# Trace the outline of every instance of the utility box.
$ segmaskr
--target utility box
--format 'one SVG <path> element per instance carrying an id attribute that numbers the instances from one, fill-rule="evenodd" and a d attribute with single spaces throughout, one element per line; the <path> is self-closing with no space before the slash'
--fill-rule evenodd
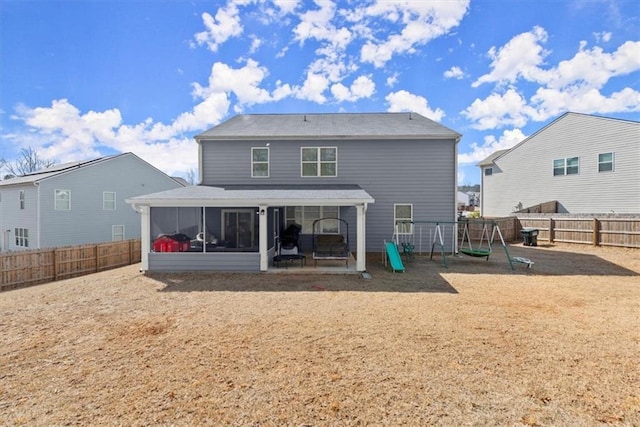
<path id="1" fill-rule="evenodd" d="M 524 239 L 524 245 L 527 246 L 537 246 L 537 237 L 539 233 L 539 230 L 534 228 L 523 228 L 521 231 L 522 234 Z"/>

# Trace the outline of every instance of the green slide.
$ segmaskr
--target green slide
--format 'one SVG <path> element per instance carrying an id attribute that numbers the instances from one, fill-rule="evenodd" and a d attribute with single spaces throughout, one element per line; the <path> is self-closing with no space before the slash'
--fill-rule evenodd
<path id="1" fill-rule="evenodd" d="M 391 268 L 393 272 L 405 272 L 405 268 L 403 264 L 395 242 L 385 242 L 387 255 L 390 263 Z"/>

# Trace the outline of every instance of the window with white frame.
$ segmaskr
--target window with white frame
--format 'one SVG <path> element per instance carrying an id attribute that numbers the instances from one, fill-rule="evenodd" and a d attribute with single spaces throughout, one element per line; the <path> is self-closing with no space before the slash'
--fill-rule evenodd
<path id="1" fill-rule="evenodd" d="M 398 234 L 413 234 L 413 204 L 394 204 L 394 219 L 395 229 Z"/>
<path id="2" fill-rule="evenodd" d="M 569 158 L 557 159 L 553 161 L 553 175 L 558 176 L 575 174 L 579 173 L 579 157 L 571 157 Z"/>
<path id="3" fill-rule="evenodd" d="M 103 210 L 115 210 L 116 208 L 116 193 L 114 192 L 103 192 Z"/>
<path id="4" fill-rule="evenodd" d="M 123 241 L 125 238 L 125 226 L 123 225 L 113 225 L 112 228 L 112 241 Z"/>
<path id="5" fill-rule="evenodd" d="M 19 193 L 19 206 L 20 210 L 24 210 L 25 208 L 25 192 L 24 190 L 20 190 Z"/>
<path id="6" fill-rule="evenodd" d="M 337 147 L 301 147 L 301 173 L 302 177 L 333 177 L 337 176 Z"/>
<path id="7" fill-rule="evenodd" d="M 252 178 L 265 178 L 269 177 L 269 157 L 270 153 L 268 147 L 252 147 Z"/>
<path id="8" fill-rule="evenodd" d="M 19 247 L 25 247 L 25 248 L 29 247 L 29 240 L 28 229 L 24 228 L 15 228 L 15 245 Z"/>
<path id="9" fill-rule="evenodd" d="M 487 176 L 491 176 L 493 173 L 493 169 L 492 167 L 488 167 L 484 169 L 484 175 Z"/>
<path id="10" fill-rule="evenodd" d="M 70 190 L 56 189 L 55 192 L 55 210 L 70 210 L 71 205 L 70 204 Z"/>
<path id="11" fill-rule="evenodd" d="M 598 155 L 598 172 L 610 172 L 614 171 L 614 155 L 613 151 L 608 153 L 603 153 Z"/>
<path id="12" fill-rule="evenodd" d="M 314 233 L 313 226 L 314 221 L 323 218 L 339 218 L 339 206 L 288 206 L 285 210 L 285 226 L 289 226 L 292 222 L 302 226 L 301 234 L 310 234 Z M 316 233 L 329 234 L 337 234 L 340 232 L 338 220 L 326 220 L 321 222 L 317 225 L 321 228 L 315 230 Z"/>

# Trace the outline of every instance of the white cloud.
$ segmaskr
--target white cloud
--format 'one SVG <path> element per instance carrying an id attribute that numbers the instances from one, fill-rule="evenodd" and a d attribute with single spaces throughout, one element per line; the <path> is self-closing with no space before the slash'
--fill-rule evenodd
<path id="1" fill-rule="evenodd" d="M 475 164 L 481 161 L 497 151 L 505 149 L 509 149 L 525 139 L 526 137 L 521 130 L 516 128 L 511 130 L 505 130 L 499 138 L 497 139 L 492 135 L 485 136 L 483 144 L 471 143 L 471 147 L 472 151 L 469 153 L 460 153 L 458 156 L 458 161 L 459 165 L 464 165 Z"/>
<path id="2" fill-rule="evenodd" d="M 477 87 L 484 83 L 496 82 L 501 83 L 514 83 L 520 76 L 531 81 L 537 81 L 540 77 L 541 71 L 539 67 L 544 61 L 549 52 L 545 51 L 541 44 L 546 42 L 548 36 L 545 30 L 540 27 L 535 27 L 532 31 L 520 34 L 511 39 L 507 44 L 498 49 L 494 46 L 489 50 L 488 54 L 492 61 L 490 66 L 493 71 L 480 77 L 472 85 L 472 87 Z"/>
<path id="3" fill-rule="evenodd" d="M 283 14 L 286 14 L 293 13 L 296 9 L 300 3 L 300 0 L 273 0 L 273 2 L 280 10 Z"/>
<path id="4" fill-rule="evenodd" d="M 410 111 L 418 113 L 434 121 L 440 121 L 446 114 L 440 109 L 431 109 L 426 98 L 410 93 L 404 90 L 402 90 L 395 92 L 389 93 L 385 99 L 389 105 L 387 112 L 397 112 Z"/>
<path id="5" fill-rule="evenodd" d="M 232 37 L 239 36 L 244 31 L 240 21 L 239 12 L 235 4 L 231 3 L 224 8 L 219 8 L 214 17 L 205 11 L 202 15 L 203 24 L 206 28 L 205 30 L 196 34 L 195 38 L 197 45 L 206 45 L 210 51 L 217 52 L 220 45 Z"/>
<path id="6" fill-rule="evenodd" d="M 526 99 L 514 89 L 511 88 L 503 94 L 494 93 L 483 100 L 476 99 L 462 114 L 475 123 L 473 127 L 481 130 L 499 128 L 507 125 L 521 127 L 525 125 L 533 113 L 533 109 L 527 105 Z"/>
<path id="7" fill-rule="evenodd" d="M 611 32 L 594 32 L 593 34 L 597 42 L 608 42 L 611 40 L 612 34 Z"/>
<path id="8" fill-rule="evenodd" d="M 316 10 L 309 10 L 300 15 L 301 22 L 293 29 L 294 39 L 302 44 L 309 39 L 315 39 L 319 41 L 327 41 L 336 48 L 343 49 L 347 46 L 352 39 L 352 34 L 346 27 L 338 28 L 331 22 L 335 14 L 335 5 L 333 2 L 324 0 L 323 1 L 317 0 L 316 4 L 321 8 Z"/>
<path id="9" fill-rule="evenodd" d="M 459 80 L 464 78 L 465 74 L 460 67 L 457 66 L 453 66 L 452 68 L 444 72 L 444 77 L 448 79 L 452 79 L 451 78 Z"/>
<path id="10" fill-rule="evenodd" d="M 309 70 L 305 81 L 301 87 L 293 87 L 292 92 L 296 98 L 315 102 L 321 104 L 326 103 L 326 98 L 324 94 L 329 85 L 329 80 L 324 76 L 320 74 L 316 74 L 310 71 Z"/>
<path id="11" fill-rule="evenodd" d="M 338 102 L 349 101 L 354 102 L 362 98 L 370 98 L 375 92 L 375 84 L 369 76 L 359 76 L 352 84 L 350 88 L 348 88 L 341 83 L 334 84 L 331 88 L 331 92 Z"/>
<path id="12" fill-rule="evenodd" d="M 459 24 L 466 13 L 469 5 L 469 0 L 461 0 L 441 2 L 411 2 L 399 0 L 378 0 L 371 5 L 363 8 L 357 9 L 348 15 L 349 19 L 356 21 L 365 21 L 374 17 L 381 17 L 392 22 L 401 22 L 402 29 L 399 33 L 391 34 L 382 43 L 373 37 L 361 48 L 361 61 L 373 63 L 376 68 L 383 67 L 395 54 L 414 53 L 416 46 L 425 44 L 431 40 L 446 33 Z"/>

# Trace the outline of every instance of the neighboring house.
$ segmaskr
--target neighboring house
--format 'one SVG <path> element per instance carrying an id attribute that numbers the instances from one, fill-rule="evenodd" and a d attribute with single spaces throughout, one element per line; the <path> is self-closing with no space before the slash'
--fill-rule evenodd
<path id="1" fill-rule="evenodd" d="M 268 271 L 285 230 L 294 223 L 300 226 L 300 249 L 310 259 L 316 233 L 343 235 L 355 257 L 357 272 L 366 270 L 366 252 L 381 252 L 385 241 L 393 237 L 396 220 L 456 220 L 456 193 L 457 143 L 461 135 L 416 113 L 371 113 L 367 114 L 285 114 L 239 115 L 195 137 L 199 147 L 199 185 L 132 198 L 128 200 L 142 215 L 142 270 L 187 271 L 191 270 Z M 187 253 L 166 251 L 157 237 L 175 233 L 175 238 L 192 240 Z M 317 222 L 321 218 L 340 218 Z"/>
<path id="2" fill-rule="evenodd" d="M 481 212 L 484 217 L 506 216 L 517 210 L 556 200 L 558 212 L 571 213 L 640 213 L 640 122 L 616 119 L 576 113 L 565 113 L 554 121 L 509 150 L 498 151 L 479 163 L 481 170 Z"/>
<path id="3" fill-rule="evenodd" d="M 126 198 L 150 192 L 181 188 L 180 183 L 130 152 L 82 162 L 77 162 L 58 165 L 26 175 L 0 181 L 0 246 L 2 250 L 22 250 L 122 240 L 140 237 L 140 216 L 125 202 Z"/>

